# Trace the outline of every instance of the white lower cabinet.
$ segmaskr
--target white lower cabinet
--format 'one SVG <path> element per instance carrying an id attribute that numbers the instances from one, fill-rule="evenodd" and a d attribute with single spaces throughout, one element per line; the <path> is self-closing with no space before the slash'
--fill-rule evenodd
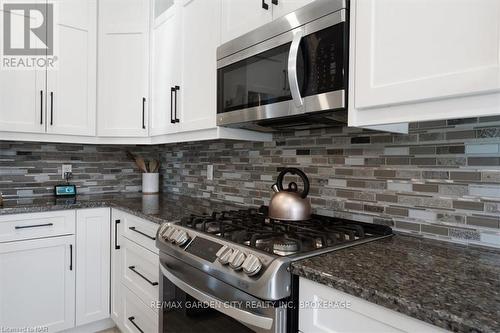
<path id="1" fill-rule="evenodd" d="M 107 318 L 109 318 L 110 296 L 110 208 L 100 208 L 98 209 L 83 209 L 77 211 L 76 236 L 76 268 L 77 272 L 76 281 L 76 326 L 79 326 Z"/>
<path id="2" fill-rule="evenodd" d="M 151 333 L 158 333 L 158 316 L 156 312 L 152 311 L 150 307 L 142 302 L 141 299 L 127 288 L 124 288 L 122 297 L 123 301 L 123 312 L 122 325 L 119 326 L 123 332 L 138 333 L 136 332 Z"/>
<path id="3" fill-rule="evenodd" d="M 299 294 L 299 330 L 304 333 L 375 333 L 418 332 L 435 333 L 448 331 L 375 304 L 326 286 L 300 277 Z"/>
<path id="4" fill-rule="evenodd" d="M 159 259 L 157 250 L 154 242 L 159 225 L 113 208 L 112 213 L 112 250 L 111 261 L 112 265 L 111 276 L 111 318 L 123 332 L 135 332 L 154 333 L 158 332 L 158 311 L 151 305 L 159 300 Z"/>
<path id="5" fill-rule="evenodd" d="M 38 327 L 47 328 L 49 332 L 55 332 L 74 327 L 75 320 L 75 265 L 74 261 L 75 235 L 4 243 L 0 243 L 0 327 L 5 328 L 20 329 Z"/>
<path id="6" fill-rule="evenodd" d="M 0 327 L 12 329 L 24 329 L 28 331 L 36 327 L 53 332 L 68 330 L 109 318 L 110 272 L 110 208 L 105 208 L 94 209 L 70 210 L 38 213 L 6 215 L 0 217 Z"/>

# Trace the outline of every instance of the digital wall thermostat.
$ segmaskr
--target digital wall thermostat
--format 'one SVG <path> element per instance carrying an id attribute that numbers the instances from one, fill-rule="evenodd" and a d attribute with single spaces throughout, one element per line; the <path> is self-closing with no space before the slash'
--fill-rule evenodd
<path id="1" fill-rule="evenodd" d="M 55 188 L 55 196 L 60 197 L 66 197 L 75 196 L 76 194 L 76 186 L 74 185 L 64 184 L 66 185 L 56 185 Z"/>

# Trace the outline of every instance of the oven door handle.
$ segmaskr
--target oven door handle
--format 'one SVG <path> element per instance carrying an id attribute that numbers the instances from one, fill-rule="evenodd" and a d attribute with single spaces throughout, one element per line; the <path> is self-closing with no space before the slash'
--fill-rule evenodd
<path id="1" fill-rule="evenodd" d="M 299 108 L 303 107 L 303 99 L 301 95 L 298 79 L 297 64 L 299 53 L 300 43 L 303 37 L 304 33 L 303 28 L 293 30 L 293 38 L 290 49 L 288 59 L 288 78 L 291 94 L 294 101 L 295 105 Z"/>
<path id="2" fill-rule="evenodd" d="M 267 330 L 271 329 L 273 325 L 273 319 L 271 318 L 257 315 L 250 312 L 227 306 L 221 306 L 215 309 L 241 322 Z M 160 268 L 163 275 L 175 285 L 186 293 L 202 302 L 215 303 L 224 303 L 224 302 L 188 284 L 180 279 L 171 272 L 161 263 Z"/>

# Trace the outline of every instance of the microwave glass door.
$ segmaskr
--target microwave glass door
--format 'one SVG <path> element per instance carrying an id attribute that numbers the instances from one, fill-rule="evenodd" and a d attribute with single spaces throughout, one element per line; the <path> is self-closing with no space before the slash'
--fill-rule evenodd
<path id="1" fill-rule="evenodd" d="M 287 43 L 222 68 L 218 70 L 218 88 L 219 90 L 218 113 L 223 113 L 291 100 L 292 98 L 288 81 L 288 60 L 291 43 Z M 302 53 L 303 52 L 299 51 L 298 70 L 299 86 L 304 87 L 304 63 Z"/>
<path id="2" fill-rule="evenodd" d="M 307 35 L 302 39 L 301 46 L 305 60 L 305 67 L 306 82 L 303 91 L 301 91 L 302 97 L 312 96 L 324 93 L 345 89 L 347 85 L 347 77 L 345 71 L 347 64 L 347 54 L 346 23 L 343 22 Z"/>
<path id="3" fill-rule="evenodd" d="M 288 76 L 288 60 L 291 44 L 290 42 L 229 65 L 218 70 L 218 114 L 251 108 L 269 104 L 292 100 Z M 345 70 L 347 63 L 347 48 L 346 23 L 342 22 L 308 34 L 302 38 L 298 52 L 296 68 L 300 94 L 303 98 L 347 88 L 347 74 Z"/>

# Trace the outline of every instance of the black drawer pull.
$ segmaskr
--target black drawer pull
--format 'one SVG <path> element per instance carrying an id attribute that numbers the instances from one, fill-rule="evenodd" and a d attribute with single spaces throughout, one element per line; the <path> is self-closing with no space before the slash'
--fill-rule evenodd
<path id="1" fill-rule="evenodd" d="M 180 89 L 179 85 L 174 87 L 175 95 L 174 93 L 175 98 L 174 111 L 174 121 L 175 123 L 179 123 L 181 121 L 178 119 L 177 112 L 177 103 L 178 93 L 177 93 Z"/>
<path id="2" fill-rule="evenodd" d="M 120 249 L 120 245 L 118 245 L 118 229 L 117 231 L 118 225 L 121 221 L 118 219 L 119 220 L 115 220 L 115 250 L 119 250 Z"/>
<path id="3" fill-rule="evenodd" d="M 158 284 L 158 282 L 153 282 L 147 278 L 142 274 L 135 269 L 135 266 L 129 266 L 128 268 L 143 279 L 147 282 L 153 286 L 157 286 Z"/>
<path id="4" fill-rule="evenodd" d="M 73 269 L 73 246 L 72 244 L 68 245 L 70 246 L 70 264 L 69 268 L 71 272 Z"/>
<path id="5" fill-rule="evenodd" d="M 270 9 L 269 8 L 269 5 L 264 1 L 266 0 L 262 0 L 262 8 L 266 10 Z"/>
<path id="6" fill-rule="evenodd" d="M 271 1 L 273 5 L 278 5 L 278 0 L 273 0 Z"/>
<path id="7" fill-rule="evenodd" d="M 142 102 L 142 129 L 146 129 L 145 120 L 145 109 L 146 99 L 147 98 L 143 97 Z"/>
<path id="8" fill-rule="evenodd" d="M 170 93 L 171 101 L 171 123 L 173 124 L 177 123 L 176 122 L 174 118 L 173 112 L 174 108 L 173 104 L 174 102 L 174 94 L 176 91 L 175 87 L 171 87 L 171 95 Z"/>
<path id="9" fill-rule="evenodd" d="M 35 228 L 42 227 L 53 226 L 53 223 L 48 223 L 44 224 L 33 225 L 19 226 L 15 226 L 15 229 L 22 229 Z"/>
<path id="10" fill-rule="evenodd" d="M 129 227 L 129 229 L 146 237 L 152 240 L 156 240 L 156 238 L 154 237 L 152 237 L 138 230 L 134 227 Z"/>
<path id="11" fill-rule="evenodd" d="M 43 90 L 40 90 L 40 123 L 42 126 L 43 122 Z"/>
<path id="12" fill-rule="evenodd" d="M 51 103 L 50 110 L 50 124 L 52 127 L 53 123 L 53 119 L 54 109 L 53 101 L 54 93 L 52 92 L 50 92 L 50 105 Z"/>
<path id="13" fill-rule="evenodd" d="M 144 333 L 144 331 L 134 322 L 135 318 L 136 317 L 132 316 L 127 319 L 136 327 L 136 328 L 139 332 Z"/>

